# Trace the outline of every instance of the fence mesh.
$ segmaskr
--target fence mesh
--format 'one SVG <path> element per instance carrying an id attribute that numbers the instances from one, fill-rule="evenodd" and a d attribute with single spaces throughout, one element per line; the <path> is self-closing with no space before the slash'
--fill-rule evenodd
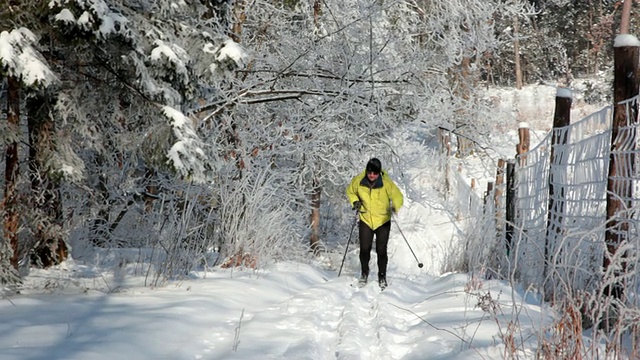
<path id="1" fill-rule="evenodd" d="M 592 290 L 602 279 L 603 261 L 606 257 L 607 240 L 622 239 L 627 259 L 625 266 L 636 268 L 637 231 L 639 220 L 637 208 L 640 203 L 633 197 L 640 189 L 640 173 L 637 169 L 638 159 L 638 125 L 635 120 L 635 112 L 627 106 L 627 125 L 614 132 L 611 127 L 613 110 L 608 107 L 566 127 L 552 130 L 536 147 L 516 158 L 515 171 L 515 209 L 513 250 L 509 255 L 509 268 L 526 284 L 557 286 L 559 282 L 566 289 Z M 623 194 L 613 199 L 621 210 L 607 217 L 607 193 Z M 615 160 L 615 176 L 609 177 L 610 158 Z M 636 104 L 637 98 L 628 101 L 627 105 Z"/>
<path id="2" fill-rule="evenodd" d="M 597 266 L 601 264 L 604 235 L 603 229 L 606 218 L 606 192 L 611 136 L 611 107 L 607 107 L 571 125 L 553 130 L 534 148 L 518 157 L 516 161 L 516 211 L 515 216 L 516 242 L 512 260 L 521 279 L 527 283 L 542 284 L 552 272 L 559 272 L 558 277 L 575 283 L 569 285 L 582 288 L 593 279 Z"/>

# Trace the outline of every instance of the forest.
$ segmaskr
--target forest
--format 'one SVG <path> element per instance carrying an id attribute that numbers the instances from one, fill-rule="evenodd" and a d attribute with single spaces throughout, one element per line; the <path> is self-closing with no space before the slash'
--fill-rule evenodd
<path id="1" fill-rule="evenodd" d="M 157 282 L 183 274 L 207 262 L 207 254 L 215 250 L 226 264 L 258 267 L 265 263 L 322 253 L 342 238 L 349 211 L 343 187 L 368 158 L 377 153 L 391 170 L 402 171 L 402 162 L 388 142 L 389 134 L 400 127 L 434 140 L 440 128 L 457 135 L 456 156 L 465 157 L 487 144 L 487 136 L 497 128 L 514 125 L 520 120 L 496 115 L 484 90 L 498 87 L 519 89 L 528 84 L 550 84 L 569 87 L 578 79 L 593 79 L 583 100 L 594 103 L 610 102 L 613 71 L 613 40 L 619 27 L 622 2 L 589 0 L 165 0 L 2 0 L 0 7 L 0 150 L 2 236 L 0 244 L 0 283 L 17 285 L 31 266 L 46 268 L 59 263 L 76 251 L 89 248 L 122 248 L 155 249 Z M 630 33 L 634 32 L 638 19 L 631 11 Z"/>

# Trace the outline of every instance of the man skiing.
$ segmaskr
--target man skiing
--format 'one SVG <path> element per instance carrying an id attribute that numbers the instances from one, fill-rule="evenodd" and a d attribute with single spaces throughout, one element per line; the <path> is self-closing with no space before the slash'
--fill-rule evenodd
<path id="1" fill-rule="evenodd" d="M 372 157 L 367 163 L 365 171 L 354 177 L 346 189 L 347 196 L 354 209 L 359 211 L 359 230 L 361 273 L 359 285 L 363 285 L 367 283 L 369 272 L 369 263 L 374 235 L 376 239 L 376 251 L 378 262 L 378 277 L 379 285 L 383 289 L 387 286 L 386 275 L 387 261 L 388 263 L 387 247 L 391 225 L 391 218 L 392 212 L 396 214 L 403 204 L 403 195 L 396 185 L 382 169 L 380 160 Z"/>

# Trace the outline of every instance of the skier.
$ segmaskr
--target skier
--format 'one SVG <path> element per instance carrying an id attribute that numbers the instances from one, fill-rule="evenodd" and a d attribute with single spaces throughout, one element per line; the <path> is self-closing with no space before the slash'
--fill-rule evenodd
<path id="1" fill-rule="evenodd" d="M 361 273 L 358 285 L 362 286 L 367 283 L 369 272 L 369 263 L 374 234 L 376 238 L 376 250 L 378 262 L 378 277 L 379 285 L 383 289 L 387 286 L 386 275 L 387 261 L 388 263 L 387 247 L 391 225 L 391 218 L 392 212 L 396 214 L 403 204 L 403 195 L 397 186 L 382 169 L 380 160 L 372 157 L 367 163 L 365 171 L 354 177 L 346 190 L 347 196 L 354 209 L 359 211 L 359 230 Z"/>

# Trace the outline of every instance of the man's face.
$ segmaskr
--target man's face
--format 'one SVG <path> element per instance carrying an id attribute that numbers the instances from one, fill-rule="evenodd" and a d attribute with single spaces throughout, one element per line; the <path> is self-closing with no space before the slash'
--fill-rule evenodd
<path id="1" fill-rule="evenodd" d="M 373 172 L 369 172 L 368 170 L 367 175 L 367 177 L 370 182 L 374 182 L 379 176 L 379 173 Z"/>

